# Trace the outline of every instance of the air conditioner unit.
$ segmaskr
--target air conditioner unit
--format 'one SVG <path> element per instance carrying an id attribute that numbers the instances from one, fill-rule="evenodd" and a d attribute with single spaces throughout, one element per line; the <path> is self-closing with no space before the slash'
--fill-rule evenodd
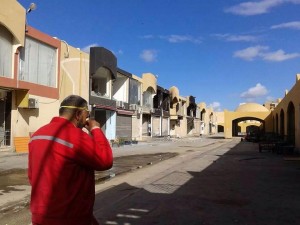
<path id="1" fill-rule="evenodd" d="M 28 108 L 35 109 L 39 108 L 39 103 L 38 99 L 33 98 L 29 98 L 28 101 Z"/>
<path id="2" fill-rule="evenodd" d="M 142 112 L 142 108 L 139 107 L 138 110 L 138 114 L 141 114 Z"/>
<path id="3" fill-rule="evenodd" d="M 132 104 L 129 106 L 130 110 L 137 110 L 138 108 L 139 107 L 135 104 Z"/>
<path id="4" fill-rule="evenodd" d="M 153 107 L 151 110 L 150 108 L 150 113 L 155 113 L 155 109 Z"/>
<path id="5" fill-rule="evenodd" d="M 122 101 L 117 101 L 116 104 L 117 107 L 120 108 L 124 108 L 124 102 Z"/>

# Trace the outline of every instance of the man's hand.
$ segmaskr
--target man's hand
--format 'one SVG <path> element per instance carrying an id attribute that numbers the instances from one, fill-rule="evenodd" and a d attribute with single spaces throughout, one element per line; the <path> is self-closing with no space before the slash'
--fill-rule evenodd
<path id="1" fill-rule="evenodd" d="M 86 121 L 86 123 L 85 128 L 89 131 L 93 130 L 92 129 L 97 127 L 100 128 L 100 124 L 95 120 L 94 119 L 90 119 Z"/>

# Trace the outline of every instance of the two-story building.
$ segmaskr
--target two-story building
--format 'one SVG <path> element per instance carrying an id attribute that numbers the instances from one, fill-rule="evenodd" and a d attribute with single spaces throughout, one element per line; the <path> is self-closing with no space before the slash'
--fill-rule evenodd
<path id="1" fill-rule="evenodd" d="M 153 131 L 153 118 L 152 113 L 154 112 L 153 107 L 153 99 L 157 92 L 157 80 L 156 76 L 150 73 L 145 73 L 143 74 L 142 75 L 142 102 L 143 100 L 142 107 L 142 132 L 143 140 L 146 140 L 150 138 L 148 137 L 152 137 Z"/>
<path id="2" fill-rule="evenodd" d="M 195 102 L 195 97 L 193 96 L 187 96 L 187 134 L 189 136 L 199 136 L 200 134 L 200 119 L 197 115 L 198 108 L 196 103 Z M 200 115 L 198 112 L 198 116 Z"/>
<path id="3" fill-rule="evenodd" d="M 153 107 L 151 115 L 152 115 L 152 136 L 154 137 L 158 137 L 169 136 L 170 113 L 170 95 L 169 90 L 167 90 L 160 86 L 157 86 L 157 92 L 155 96 L 153 98 Z"/>
<path id="4" fill-rule="evenodd" d="M 0 7 L 0 143 L 1 149 L 14 149 L 22 151 L 26 151 L 29 138 L 31 133 L 35 131 L 42 125 L 48 123 L 53 116 L 58 115 L 59 101 L 61 86 L 60 62 L 61 48 L 61 42 L 54 38 L 31 27 L 26 24 L 26 10 L 16 1 L 4 0 L 0 3 L 7 7 Z"/>
<path id="5" fill-rule="evenodd" d="M 129 100 L 130 106 L 129 104 L 129 109 L 133 111 L 132 120 L 132 140 L 140 141 L 143 140 L 143 125 L 142 106 L 143 98 L 142 91 L 143 83 L 142 78 L 139 77 L 135 75 L 131 75 L 133 79 L 130 80 Z"/>
<path id="6" fill-rule="evenodd" d="M 135 124 L 140 122 L 137 118 L 140 118 L 141 92 L 141 82 L 134 78 L 132 74 L 122 69 L 117 67 L 117 60 L 112 52 L 102 47 L 92 47 L 90 50 L 90 80 L 89 103 L 93 106 L 95 119 L 101 124 L 101 128 L 105 132 L 106 136 L 110 141 L 119 138 L 123 138 L 129 140 L 135 139 L 139 140 L 139 132 L 136 132 L 136 128 Z"/>
<path id="7" fill-rule="evenodd" d="M 170 93 L 170 136 L 173 137 L 179 137 L 177 138 L 185 137 L 187 134 L 187 127 L 186 108 L 187 110 L 186 103 L 186 98 L 180 96 L 179 93 L 179 89 L 175 86 L 173 86 L 169 89 Z"/>

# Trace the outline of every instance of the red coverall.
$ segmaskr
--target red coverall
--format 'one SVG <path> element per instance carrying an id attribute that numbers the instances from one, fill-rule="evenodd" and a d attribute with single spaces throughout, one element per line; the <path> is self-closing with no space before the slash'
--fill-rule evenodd
<path id="1" fill-rule="evenodd" d="M 48 225 L 91 225 L 93 217 L 93 208 L 95 197 L 95 185 L 94 170 L 105 170 L 111 168 L 113 161 L 112 150 L 105 136 L 99 128 L 92 129 L 91 136 L 80 129 L 75 127 L 71 122 L 63 118 L 58 117 L 54 117 L 50 123 L 44 126 L 35 132 L 31 138 L 29 145 L 29 159 L 28 176 L 32 187 L 30 208 L 32 213 L 32 222 L 37 224 Z"/>

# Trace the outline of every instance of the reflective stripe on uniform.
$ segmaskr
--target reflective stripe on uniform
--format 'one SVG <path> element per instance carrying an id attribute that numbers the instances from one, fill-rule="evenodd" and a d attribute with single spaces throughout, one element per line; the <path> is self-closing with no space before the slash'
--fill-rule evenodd
<path id="1" fill-rule="evenodd" d="M 54 137 L 54 136 L 38 135 L 39 136 L 35 136 L 31 138 L 30 142 L 36 140 L 47 140 L 56 142 L 61 144 L 70 148 L 73 148 L 74 145 L 71 143 L 59 138 Z"/>

